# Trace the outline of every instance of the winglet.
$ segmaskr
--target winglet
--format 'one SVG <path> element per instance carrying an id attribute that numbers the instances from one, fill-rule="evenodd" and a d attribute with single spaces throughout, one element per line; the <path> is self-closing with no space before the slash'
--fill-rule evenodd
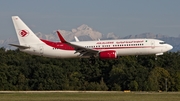
<path id="1" fill-rule="evenodd" d="M 57 31 L 58 36 L 61 42 L 63 43 L 67 43 L 67 42 L 60 33 L 61 32 Z"/>
<path id="2" fill-rule="evenodd" d="M 79 40 L 75 35 L 74 37 L 77 43 L 78 41 L 79 43 Z"/>

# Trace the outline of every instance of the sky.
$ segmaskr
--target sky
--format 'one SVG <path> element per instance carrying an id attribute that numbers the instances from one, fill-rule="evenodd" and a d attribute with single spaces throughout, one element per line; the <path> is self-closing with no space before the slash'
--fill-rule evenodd
<path id="1" fill-rule="evenodd" d="M 5 39 L 13 37 L 17 37 L 16 36 L 14 28 L 11 18 L 11 16 L 18 16 L 32 29 L 34 33 L 40 32 L 44 34 L 49 34 L 59 29 L 62 30 L 70 30 L 76 28 L 83 24 L 86 24 L 94 30 L 98 31 L 103 34 L 113 33 L 118 36 L 123 37 L 129 35 L 135 35 L 145 33 L 150 33 L 166 35 L 176 37 L 180 35 L 180 0 L 0 0 L 0 39 Z"/>

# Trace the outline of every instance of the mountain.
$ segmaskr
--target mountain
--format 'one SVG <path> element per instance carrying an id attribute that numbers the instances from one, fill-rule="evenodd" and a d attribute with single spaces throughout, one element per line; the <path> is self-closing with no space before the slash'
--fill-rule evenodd
<path id="1" fill-rule="evenodd" d="M 102 38 L 102 34 L 99 32 L 94 30 L 87 25 L 84 24 L 75 29 L 70 30 L 72 31 L 60 30 L 61 29 L 57 30 L 61 32 L 60 33 L 64 36 L 66 40 L 70 41 L 74 41 L 74 36 L 77 36 L 80 40 L 84 41 L 91 40 L 95 40 L 100 39 Z M 39 32 L 40 33 L 36 33 L 36 35 L 40 38 L 53 41 L 59 41 L 59 38 L 58 38 L 55 30 L 54 32 L 48 35 L 43 34 Z"/>
<path id="2" fill-rule="evenodd" d="M 180 49 L 180 37 L 172 37 L 165 35 L 160 34 L 146 33 L 141 33 L 143 34 L 135 35 L 129 35 L 125 37 L 123 37 L 123 39 L 127 39 L 140 38 L 148 38 L 159 39 L 164 41 L 172 45 L 173 47 L 174 48 L 170 51 L 179 51 Z"/>
<path id="3" fill-rule="evenodd" d="M 77 28 L 72 29 L 71 31 L 61 30 L 59 28 L 60 33 L 64 36 L 66 40 L 71 41 L 75 41 L 74 36 L 77 36 L 80 41 L 99 40 L 98 39 L 104 40 L 105 39 L 125 39 L 142 38 L 150 38 L 163 40 L 170 44 L 174 47 L 172 51 L 176 51 L 180 50 L 180 36 L 178 37 L 171 37 L 166 35 L 158 34 L 148 33 L 144 33 L 136 35 L 129 35 L 124 37 L 120 37 L 116 35 L 113 33 L 103 34 L 99 32 L 94 30 L 90 27 L 87 25 L 83 24 Z M 59 41 L 59 38 L 57 36 L 56 31 L 51 32 L 53 33 L 47 34 L 42 34 L 41 32 L 35 33 L 39 38 L 54 41 Z M 14 47 L 7 45 L 10 43 L 16 43 L 18 44 L 17 38 L 9 38 L 5 40 L 0 40 L 0 47 L 3 47 L 7 49 L 15 49 Z"/>
<path id="4" fill-rule="evenodd" d="M 139 38 L 150 38 L 157 39 L 168 38 L 169 36 L 159 34 L 147 33 L 141 33 L 143 34 L 133 35 L 129 35 L 123 38 L 126 39 Z"/>

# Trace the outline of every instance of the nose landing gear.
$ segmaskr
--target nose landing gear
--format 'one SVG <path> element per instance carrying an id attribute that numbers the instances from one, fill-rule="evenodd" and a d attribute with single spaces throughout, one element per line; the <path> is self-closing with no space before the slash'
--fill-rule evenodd
<path id="1" fill-rule="evenodd" d="M 157 60 L 157 56 L 162 55 L 164 54 L 162 53 L 159 53 L 155 54 L 155 60 Z"/>

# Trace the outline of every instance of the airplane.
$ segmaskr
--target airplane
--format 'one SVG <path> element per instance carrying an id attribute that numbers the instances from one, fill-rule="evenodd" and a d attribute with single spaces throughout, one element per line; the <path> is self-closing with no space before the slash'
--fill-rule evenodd
<path id="1" fill-rule="evenodd" d="M 146 55 L 155 54 L 156 56 L 161 55 L 163 55 L 163 53 L 168 51 L 172 49 L 174 47 L 161 40 L 155 39 L 126 39 L 108 40 L 88 41 L 83 41 L 69 42 L 63 37 L 59 31 L 57 31 L 58 36 L 60 40 L 59 42 L 53 42 L 51 41 L 38 38 L 28 26 L 17 16 L 12 16 L 12 19 L 18 39 L 19 43 L 20 44 L 8 44 L 17 47 L 20 51 L 35 55 L 36 55 L 53 58 L 88 58 L 93 59 L 91 58 L 110 59 L 116 59 L 122 56 L 131 55 L 137 55 L 135 56 L 142 55 Z"/>

